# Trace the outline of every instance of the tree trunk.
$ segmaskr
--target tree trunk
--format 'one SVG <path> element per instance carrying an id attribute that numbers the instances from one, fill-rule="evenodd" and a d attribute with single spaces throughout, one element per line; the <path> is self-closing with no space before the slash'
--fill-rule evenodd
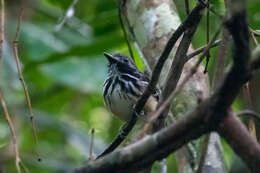
<path id="1" fill-rule="evenodd" d="M 137 48 L 141 54 L 141 56 L 148 67 L 148 72 L 153 69 L 169 38 L 176 29 L 181 23 L 175 6 L 172 0 L 125 0 L 121 7 L 121 11 L 124 18 L 124 22 Z M 219 136 L 215 133 L 210 135 L 204 142 L 196 141 L 188 145 L 194 147 L 184 147 L 176 153 L 176 157 L 178 164 L 179 173 L 185 173 L 194 172 L 194 168 L 198 168 L 201 158 L 203 159 L 201 165 L 201 172 L 207 172 L 226 173 L 226 167 L 223 158 L 221 145 Z M 193 109 L 197 105 L 199 100 L 206 98 L 209 94 L 208 76 L 203 73 L 204 67 L 200 66 L 197 71 L 185 86 L 181 92 L 173 101 L 171 110 L 173 114 L 177 119 L 183 116 Z M 164 86 L 165 82 L 175 54 L 179 41 L 178 41 L 165 64 L 159 83 L 160 86 Z M 184 77 L 196 62 L 196 57 L 184 65 L 183 71 L 179 83 Z M 188 52 L 192 51 L 191 45 Z M 203 158 L 201 153 L 205 153 Z M 204 148 L 200 146 L 204 144 Z"/>

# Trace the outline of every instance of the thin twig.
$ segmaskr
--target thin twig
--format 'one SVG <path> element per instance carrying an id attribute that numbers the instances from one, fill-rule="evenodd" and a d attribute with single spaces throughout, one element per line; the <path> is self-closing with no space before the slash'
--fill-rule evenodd
<path id="1" fill-rule="evenodd" d="M 251 94 L 250 89 L 250 82 L 248 82 L 244 85 L 243 90 L 243 97 L 246 103 L 246 107 L 252 110 L 254 109 L 253 106 Z M 250 134 L 253 135 L 251 136 L 257 140 L 256 134 L 256 130 L 254 120 L 251 118 L 249 118 L 248 126 Z"/>
<path id="2" fill-rule="evenodd" d="M 256 46 L 260 45 L 259 44 L 255 36 L 256 35 L 253 29 L 250 28 L 250 34 Z"/>
<path id="3" fill-rule="evenodd" d="M 251 33 L 252 31 L 256 37 L 257 36 L 260 37 L 260 30 L 255 30 L 251 29 Z"/>
<path id="4" fill-rule="evenodd" d="M 89 160 L 93 160 L 94 159 L 93 154 L 93 150 L 94 140 L 95 130 L 93 127 L 91 130 L 91 136 L 90 145 L 89 156 Z"/>
<path id="5" fill-rule="evenodd" d="M 17 142 L 17 138 L 13 122 L 10 116 L 1 90 L 0 91 L 0 100 L 2 108 L 4 112 L 5 118 L 9 127 L 11 133 L 11 137 L 14 149 L 16 161 L 15 160 L 16 169 L 18 173 L 21 173 L 21 170 L 20 165 L 21 161 L 20 157 L 18 144 Z M 1 70 L 3 58 L 3 45 L 5 34 L 5 1 L 3 0 L 1 0 L 1 15 L 0 34 L 0 70 Z"/>
<path id="6" fill-rule="evenodd" d="M 26 173 L 30 173 L 29 169 L 25 166 L 25 165 L 21 160 L 20 164 L 22 168 L 25 172 Z"/>
<path id="7" fill-rule="evenodd" d="M 11 133 L 12 141 L 14 148 L 16 160 L 16 168 L 18 173 L 21 173 L 20 163 L 21 161 L 20 157 L 18 144 L 17 141 L 17 136 L 15 130 L 14 125 L 7 108 L 6 103 L 3 96 L 1 89 L 0 91 L 0 100 L 2 108 L 4 112 L 5 118 L 7 120 L 9 128 Z"/>
<path id="8" fill-rule="evenodd" d="M 24 92 L 26 99 L 29 110 L 30 115 L 30 119 L 32 126 L 34 136 L 36 145 L 38 144 L 38 138 L 37 133 L 34 116 L 34 113 L 33 113 L 31 101 L 28 89 L 22 73 L 22 69 L 21 64 L 19 57 L 18 49 L 19 43 L 19 36 L 21 28 L 21 25 L 24 8 L 22 7 L 21 6 L 19 17 L 17 26 L 15 36 L 13 43 L 13 50 L 15 59 L 18 72 L 19 80 L 20 80 L 23 87 Z M 38 157 L 38 161 L 42 161 L 41 160 L 37 152 Z"/>
<path id="9" fill-rule="evenodd" d="M 222 15 L 217 13 L 212 7 L 207 7 L 209 10 L 211 12 L 219 18 L 222 19 L 225 17 L 223 16 Z M 207 6 L 207 5 L 208 1 L 207 3 L 205 2 L 204 1 L 204 0 L 199 0 L 199 2 Z"/>
<path id="10" fill-rule="evenodd" d="M 15 161 L 17 173 L 21 173 L 20 164 L 21 160 L 20 157 L 18 144 L 17 142 L 17 138 L 13 122 L 8 111 L 8 109 L 1 90 L 0 91 L 0 100 L 1 104 L 5 117 L 6 120 L 11 133 L 11 137 L 14 149 L 16 161 Z M 2 66 L 3 52 L 3 43 L 5 35 L 5 1 L 3 0 L 1 0 L 1 15 L 0 34 L 0 71 Z"/>
<path id="11" fill-rule="evenodd" d="M 246 109 L 247 110 L 243 110 L 237 113 L 236 114 L 236 115 L 241 117 L 244 116 L 252 117 L 259 121 L 260 123 L 260 114 L 259 114 L 256 112 L 252 110 Z"/>
<path id="12" fill-rule="evenodd" d="M 125 40 L 127 44 L 128 50 L 131 58 L 134 60 L 134 56 L 132 48 L 129 40 L 128 37 L 123 21 L 122 17 L 121 8 L 123 8 L 123 0 L 122 2 L 120 1 L 119 3 L 120 7 L 118 7 L 118 14 L 121 28 L 123 32 Z"/>
<path id="13" fill-rule="evenodd" d="M 210 2 L 208 2 L 207 9 L 208 7 L 207 11 L 206 20 L 206 32 L 207 30 L 206 35 L 206 42 L 208 45 L 209 41 L 209 36 L 210 30 L 209 32 L 210 20 L 210 9 L 209 11 L 210 6 Z M 207 73 L 208 71 L 208 65 L 210 58 L 210 53 L 209 50 L 206 56 L 206 63 L 204 71 L 204 73 Z"/>
<path id="14" fill-rule="evenodd" d="M 190 60 L 192 58 L 203 52 L 204 50 L 207 46 L 206 44 L 205 46 L 203 46 L 197 49 L 190 53 L 186 56 L 186 59 Z M 211 46 L 210 48 L 213 48 L 217 46 L 221 43 L 222 40 L 216 40 Z"/>
<path id="15" fill-rule="evenodd" d="M 137 120 L 138 115 L 139 115 L 151 94 L 155 91 L 156 85 L 158 81 L 163 67 L 165 62 L 167 59 L 173 47 L 179 38 L 183 33 L 187 29 L 191 27 L 195 24 L 196 24 L 196 21 L 200 19 L 200 15 L 201 11 L 205 8 L 205 4 L 199 3 L 192 11 L 185 21 L 181 24 L 173 34 L 167 43 L 164 50 L 159 58 L 159 59 L 153 71 L 151 81 L 150 81 L 148 86 L 145 91 L 141 97 L 138 101 L 134 109 L 132 117 L 130 121 L 125 124 L 124 125 L 121 129 L 121 132 L 107 149 L 97 157 L 97 159 L 115 150 L 127 136 L 134 126 Z"/>
<path id="16" fill-rule="evenodd" d="M 79 0 L 73 0 L 71 3 L 71 4 L 68 8 L 64 14 L 61 18 L 60 21 L 56 26 L 56 31 L 57 31 L 61 30 L 63 26 L 69 18 L 73 17 L 74 13 L 74 8 L 78 1 Z"/>
<path id="17" fill-rule="evenodd" d="M 3 60 L 3 44 L 5 37 L 5 1 L 3 0 L 1 0 L 1 9 L 0 16 L 1 20 L 0 29 L 0 48 L 1 46 L 0 53 L 0 68 L 1 68 Z"/>
<path id="18" fill-rule="evenodd" d="M 185 6 L 186 14 L 189 15 L 190 14 L 189 1 L 190 0 L 185 0 Z"/>

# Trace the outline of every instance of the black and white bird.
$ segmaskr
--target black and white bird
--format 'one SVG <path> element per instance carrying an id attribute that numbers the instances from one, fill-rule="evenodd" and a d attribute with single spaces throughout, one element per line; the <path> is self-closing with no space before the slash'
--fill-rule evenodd
<path id="1" fill-rule="evenodd" d="M 109 60 L 108 71 L 108 75 L 104 83 L 103 91 L 103 95 L 105 104 L 110 111 L 120 119 L 125 121 L 129 121 L 133 112 L 133 108 L 149 83 L 150 79 L 146 75 L 140 71 L 131 59 L 126 56 L 120 54 L 116 54 L 112 55 L 113 54 L 104 53 L 105 57 Z M 144 108 L 144 113 L 155 111 L 158 101 L 159 94 L 158 89 L 148 100 Z"/>

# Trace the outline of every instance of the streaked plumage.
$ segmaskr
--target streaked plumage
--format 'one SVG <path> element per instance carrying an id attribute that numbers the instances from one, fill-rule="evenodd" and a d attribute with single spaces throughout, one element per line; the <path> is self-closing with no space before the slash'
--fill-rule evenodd
<path id="1" fill-rule="evenodd" d="M 149 82 L 149 78 L 141 72 L 138 69 L 134 63 L 131 59 L 125 56 L 118 54 L 112 55 L 106 53 L 104 54 L 109 62 L 108 68 L 109 68 L 108 72 L 108 76 L 104 83 L 103 91 L 103 95 L 106 106 L 108 107 L 110 111 L 121 119 L 127 121 L 131 118 L 133 107 L 146 88 Z M 144 111 L 153 111 L 156 107 L 158 98 L 158 94 L 154 94 L 154 96 L 150 97 L 145 107 Z"/>

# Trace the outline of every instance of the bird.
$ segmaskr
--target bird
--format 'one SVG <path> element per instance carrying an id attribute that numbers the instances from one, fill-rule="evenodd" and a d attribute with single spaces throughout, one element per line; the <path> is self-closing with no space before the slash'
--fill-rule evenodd
<path id="1" fill-rule="evenodd" d="M 144 92 L 150 81 L 149 77 L 144 73 L 139 70 L 133 60 L 126 56 L 121 54 L 114 54 L 104 53 L 104 55 L 107 59 L 109 63 L 108 64 L 108 73 L 107 77 L 104 82 L 103 89 L 103 94 L 104 102 L 109 111 L 117 117 L 122 120 L 127 122 L 130 121 L 132 115 L 134 110 L 134 106 L 135 106 L 138 100 Z M 147 114 L 147 113 L 155 111 L 157 106 L 160 94 L 160 90 L 156 89 L 154 93 L 150 96 L 146 103 L 142 112 L 142 114 Z"/>

